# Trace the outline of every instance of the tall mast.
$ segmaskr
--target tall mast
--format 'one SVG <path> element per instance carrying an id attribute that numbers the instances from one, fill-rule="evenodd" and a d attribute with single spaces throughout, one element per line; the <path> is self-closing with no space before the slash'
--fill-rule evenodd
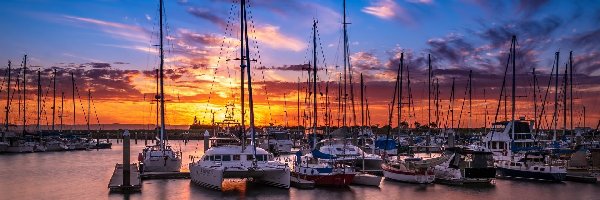
<path id="1" fill-rule="evenodd" d="M 563 136 L 567 135 L 566 134 L 567 128 L 567 96 L 568 92 L 567 88 L 568 72 L 568 65 L 569 64 L 565 63 L 564 80 L 564 84 L 563 92 L 564 90 L 563 99 Z"/>
<path id="2" fill-rule="evenodd" d="M 487 133 L 487 118 L 488 112 L 487 108 L 488 108 L 486 95 L 486 91 L 484 87 L 483 94 L 484 102 L 485 106 L 484 123 L 484 132 Z"/>
<path id="3" fill-rule="evenodd" d="M 317 22 L 315 19 L 313 22 L 313 114 L 314 118 L 313 123 L 313 148 L 316 148 L 316 138 L 317 116 L 317 92 L 316 88 L 317 84 L 317 61 L 316 40 L 316 34 Z"/>
<path id="4" fill-rule="evenodd" d="M 453 107 L 454 99 L 455 83 L 455 79 L 453 76 L 452 81 L 451 93 L 450 100 L 450 104 L 451 120 L 451 129 L 454 129 L 454 111 Z"/>
<path id="5" fill-rule="evenodd" d="M 514 34 L 512 37 L 512 50 L 511 48 L 512 54 L 512 73 L 512 89 L 511 102 L 512 106 L 511 111 L 511 119 L 512 129 L 511 127 L 513 141 L 514 140 L 515 128 L 515 107 L 516 87 L 516 63 L 515 59 L 516 55 L 516 37 Z"/>
<path id="6" fill-rule="evenodd" d="M 7 89 L 7 101 L 5 109 L 5 117 L 6 121 L 5 126 L 5 131 L 8 132 L 9 128 L 9 119 L 10 101 L 10 92 L 11 86 L 10 88 L 11 78 L 11 62 L 9 59 L 8 64 L 8 69 L 7 74 L 8 72 Z M 2 141 L 5 141 L 5 132 L 3 132 L 2 135 Z"/>
<path id="7" fill-rule="evenodd" d="M 76 124 L 76 115 L 75 92 L 75 83 L 74 74 L 75 73 L 71 72 L 72 88 L 72 95 L 73 113 L 73 126 L 71 132 L 73 132 L 75 128 Z"/>
<path id="8" fill-rule="evenodd" d="M 428 122 L 427 126 L 429 127 L 429 131 L 431 130 L 431 126 L 430 128 L 431 122 L 431 81 L 432 73 L 431 75 L 432 70 L 431 65 L 431 58 L 429 53 L 428 55 Z"/>
<path id="9" fill-rule="evenodd" d="M 40 123 L 41 111 L 41 93 L 42 95 L 41 88 L 41 72 L 42 71 L 38 70 L 37 89 L 37 130 L 41 139 L 42 134 L 41 131 Z"/>
<path id="10" fill-rule="evenodd" d="M 552 141 L 556 141 L 557 129 L 558 114 L 557 116 L 558 108 L 558 75 L 559 69 L 558 71 L 559 65 L 559 52 L 556 52 L 555 55 L 556 64 L 555 62 L 556 69 L 555 72 L 555 94 L 554 111 L 553 116 L 554 130 L 553 137 Z"/>
<path id="11" fill-rule="evenodd" d="M 155 112 L 156 117 L 155 128 L 156 134 L 153 138 L 152 140 L 155 140 L 153 139 L 157 137 L 156 136 L 160 135 L 160 126 L 159 115 L 160 115 L 159 111 L 159 107 L 160 93 L 159 88 L 160 82 L 159 84 L 160 74 L 159 69 L 157 69 L 155 70 L 156 74 L 156 92 L 154 101 L 156 102 L 156 114 Z"/>
<path id="12" fill-rule="evenodd" d="M 65 98 L 64 92 L 61 92 L 61 109 L 59 119 L 60 117 L 60 132 L 64 131 L 63 130 L 63 125 L 64 109 L 64 96 Z"/>
<path id="13" fill-rule="evenodd" d="M 573 106 L 573 68 L 572 51 L 570 51 L 569 60 L 569 64 L 570 74 L 569 72 L 570 78 L 569 76 L 570 86 L 570 129 L 573 130 L 573 111 L 574 113 Z"/>
<path id="14" fill-rule="evenodd" d="M 160 122 L 160 146 L 161 150 L 164 149 L 165 145 L 164 139 L 165 131 L 165 114 L 164 87 L 164 60 L 163 39 L 163 0 L 160 0 L 159 12 L 160 16 L 160 49 L 160 68 L 159 66 L 160 72 Z"/>
<path id="15" fill-rule="evenodd" d="M 343 41 L 344 61 L 344 91 L 343 114 L 343 126 L 346 126 L 346 121 L 347 101 L 347 92 L 346 85 L 347 85 L 346 81 L 348 66 L 348 58 L 347 54 L 348 52 L 347 39 L 348 41 L 347 34 L 346 11 L 346 1 L 344 0 L 343 3 Z"/>
<path id="16" fill-rule="evenodd" d="M 538 127 L 537 112 L 537 83 L 536 72 L 536 68 L 534 67 L 532 71 L 533 77 L 533 86 L 534 84 L 533 91 L 533 95 L 534 113 L 534 131 L 535 135 L 537 135 Z"/>
<path id="17" fill-rule="evenodd" d="M 361 128 L 364 128 L 365 121 L 364 110 L 364 90 L 363 92 L 364 88 L 363 76 L 361 72 L 360 81 L 360 88 L 361 102 L 360 100 L 361 106 Z M 364 145 L 364 142 L 363 143 Z"/>
<path id="18" fill-rule="evenodd" d="M 244 34 L 245 28 L 244 24 L 245 22 L 243 19 L 245 12 L 245 0 L 240 0 L 240 40 L 240 64 L 241 72 L 240 70 L 241 90 L 241 128 L 242 152 L 245 148 L 245 142 L 246 137 L 245 128 L 245 96 L 244 91 L 245 93 L 244 87 L 245 69 L 246 65 L 244 61 L 244 59 L 248 59 L 249 58 L 245 58 L 244 51 Z"/>
<path id="19" fill-rule="evenodd" d="M 297 121 L 298 131 L 300 128 L 300 79 L 298 76 L 297 90 L 298 88 L 297 101 Z"/>
<path id="20" fill-rule="evenodd" d="M 88 104 L 87 121 L 87 127 L 88 135 L 89 133 L 91 136 L 90 126 L 91 117 L 90 119 L 91 108 L 91 91 L 92 90 L 88 89 Z M 97 141 L 99 141 L 98 139 Z"/>
<path id="21" fill-rule="evenodd" d="M 54 68 L 53 79 L 53 98 L 52 115 L 52 131 L 56 130 L 55 129 L 55 125 L 56 107 L 56 80 L 57 70 L 58 69 Z"/>
<path id="22" fill-rule="evenodd" d="M 23 133 L 26 133 L 26 94 L 27 81 L 26 77 L 27 67 L 27 55 L 24 55 L 23 62 Z"/>
<path id="23" fill-rule="evenodd" d="M 248 80 L 248 92 L 249 100 L 250 122 L 251 139 L 251 143 L 253 146 L 253 151 L 255 160 L 256 158 L 256 152 L 255 129 L 254 119 L 253 100 L 252 87 L 251 70 L 251 66 L 250 61 L 251 63 L 250 55 L 248 33 L 247 18 L 247 14 L 245 8 L 245 0 L 241 1 L 244 2 L 244 10 L 243 14 L 244 28 L 243 36 L 244 36 L 246 42 L 245 45 L 245 51 L 246 61 Z"/>
<path id="24" fill-rule="evenodd" d="M 403 51 L 401 54 L 400 62 L 399 66 L 400 70 L 398 85 L 398 97 L 397 95 L 398 101 L 398 135 L 402 134 L 401 133 L 401 125 L 402 121 L 401 118 L 402 112 L 401 114 L 402 108 L 402 97 L 403 91 L 402 93 L 403 86 L 402 88 L 403 76 Z"/>
<path id="25" fill-rule="evenodd" d="M 469 89 L 468 93 L 469 101 L 469 112 L 468 110 L 469 116 L 469 121 L 468 125 L 469 133 L 471 132 L 471 128 L 472 110 L 472 70 L 470 70 L 469 73 L 469 83 L 468 81 Z"/>

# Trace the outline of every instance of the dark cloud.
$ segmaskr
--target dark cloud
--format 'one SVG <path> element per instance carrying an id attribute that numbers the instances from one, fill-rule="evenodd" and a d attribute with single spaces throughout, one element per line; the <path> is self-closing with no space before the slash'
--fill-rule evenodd
<path id="1" fill-rule="evenodd" d="M 538 10 L 549 2 L 548 0 L 521 0 L 520 2 L 519 0 L 518 7 L 519 11 L 525 15 L 528 16 L 538 11 Z"/>
<path id="2" fill-rule="evenodd" d="M 226 20 L 225 22 L 225 17 L 216 15 L 214 11 L 209 10 L 205 8 L 193 7 L 188 7 L 187 12 L 199 18 L 206 20 L 215 24 L 224 29 L 227 25 Z"/>

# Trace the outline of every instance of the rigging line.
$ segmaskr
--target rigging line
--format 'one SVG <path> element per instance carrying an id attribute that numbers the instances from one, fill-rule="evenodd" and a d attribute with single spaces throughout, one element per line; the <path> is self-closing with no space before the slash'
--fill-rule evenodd
<path id="1" fill-rule="evenodd" d="M 226 40 L 227 42 L 226 36 L 227 38 L 227 32 L 229 29 L 233 11 L 232 11 L 235 5 L 235 2 L 230 8 L 229 15 L 227 21 L 226 26 L 221 44 L 217 61 L 216 66 L 214 67 L 212 79 L 210 87 L 210 90 L 205 107 L 206 112 L 209 112 L 209 108 L 213 93 L 214 93 L 214 87 L 216 79 L 218 72 L 218 67 L 219 69 L 221 63 L 221 59 L 223 56 L 223 50 Z M 201 120 L 204 125 L 207 116 L 206 115 L 202 115 L 202 119 Z M 229 68 L 227 65 L 227 70 L 229 70 Z M 211 67 L 207 67 L 208 70 Z M 212 109 L 210 111 L 212 114 Z M 231 32 L 229 35 L 231 36 Z"/>
<path id="2" fill-rule="evenodd" d="M 269 114 L 269 124 L 273 122 L 271 104 L 267 88 L 267 83 L 264 74 L 264 72 L 266 69 L 262 62 L 260 51 L 258 47 L 258 42 L 256 35 L 256 29 L 253 17 L 252 11 L 253 10 L 249 9 L 248 13 L 250 20 L 250 28 L 253 34 L 253 39 L 254 37 L 253 43 L 255 50 L 256 48 L 255 56 L 259 58 L 257 59 L 258 63 L 258 67 L 261 71 L 264 92 L 267 103 Z M 252 8 L 251 7 L 251 1 L 248 1 L 248 8 Z"/>
<path id="3" fill-rule="evenodd" d="M 549 92 L 550 86 L 552 82 L 554 74 L 555 64 L 554 64 L 556 60 L 554 60 L 551 72 L 549 78 L 548 83 L 544 97 L 542 102 L 541 109 L 542 109 L 539 114 L 539 117 L 540 121 L 539 125 L 542 126 L 542 117 L 544 117 L 544 121 L 549 129 L 550 127 L 549 122 L 547 122 L 547 118 L 545 114 L 545 110 L 547 99 Z"/>
<path id="4" fill-rule="evenodd" d="M 459 116 L 458 122 L 457 129 L 460 129 L 461 125 L 462 117 L 463 112 L 465 103 L 466 101 L 467 91 L 470 85 L 470 81 L 467 81 L 467 84 L 466 84 L 464 93 L 462 102 L 461 109 Z"/>

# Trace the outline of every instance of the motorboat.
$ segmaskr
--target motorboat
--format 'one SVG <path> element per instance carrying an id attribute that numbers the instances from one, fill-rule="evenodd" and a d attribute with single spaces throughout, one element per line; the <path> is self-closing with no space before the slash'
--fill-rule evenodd
<path id="1" fill-rule="evenodd" d="M 417 157 L 413 157 L 391 156 L 382 166 L 384 178 L 398 181 L 411 183 L 426 184 L 432 183 L 435 179 L 435 175 L 433 169 L 432 162 Z"/>
<path id="2" fill-rule="evenodd" d="M 471 146 L 458 146 L 454 147 L 447 147 L 441 157 L 437 158 L 442 162 L 434 167 L 435 178 L 437 182 L 449 184 L 491 184 L 495 178 L 496 172 L 492 152 L 484 148 L 475 148 Z"/>

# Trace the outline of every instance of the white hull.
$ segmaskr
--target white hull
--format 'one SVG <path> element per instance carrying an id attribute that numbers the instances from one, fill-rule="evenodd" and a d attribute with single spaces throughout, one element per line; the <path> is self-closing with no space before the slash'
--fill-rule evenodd
<path id="1" fill-rule="evenodd" d="M 403 174 L 395 173 L 387 171 L 384 170 L 383 173 L 385 178 L 387 179 L 391 179 L 397 181 L 412 183 L 424 184 L 428 184 L 433 182 L 435 179 L 435 175 L 431 174 L 432 175 L 417 175 Z"/>
<path id="2" fill-rule="evenodd" d="M 352 183 L 354 184 L 371 186 L 375 186 L 379 187 L 380 183 L 381 183 L 382 177 L 369 174 L 359 173 L 354 176 Z"/>
<path id="3" fill-rule="evenodd" d="M 156 157 L 158 158 L 153 158 L 144 160 L 143 163 L 143 171 L 146 172 L 179 172 L 181 168 L 181 162 L 183 162 L 179 159 L 174 159 L 170 158 L 166 159 L 160 158 Z"/>
<path id="4" fill-rule="evenodd" d="M 225 169 L 224 167 L 216 166 L 207 167 L 190 164 L 191 182 L 210 189 L 218 190 L 222 190 L 222 183 L 225 178 L 251 178 L 264 184 L 282 188 L 290 188 L 290 171 L 287 167 L 283 169 L 271 168 L 266 167 L 254 169 L 245 168 L 241 167 L 237 168 L 231 168 Z"/>

